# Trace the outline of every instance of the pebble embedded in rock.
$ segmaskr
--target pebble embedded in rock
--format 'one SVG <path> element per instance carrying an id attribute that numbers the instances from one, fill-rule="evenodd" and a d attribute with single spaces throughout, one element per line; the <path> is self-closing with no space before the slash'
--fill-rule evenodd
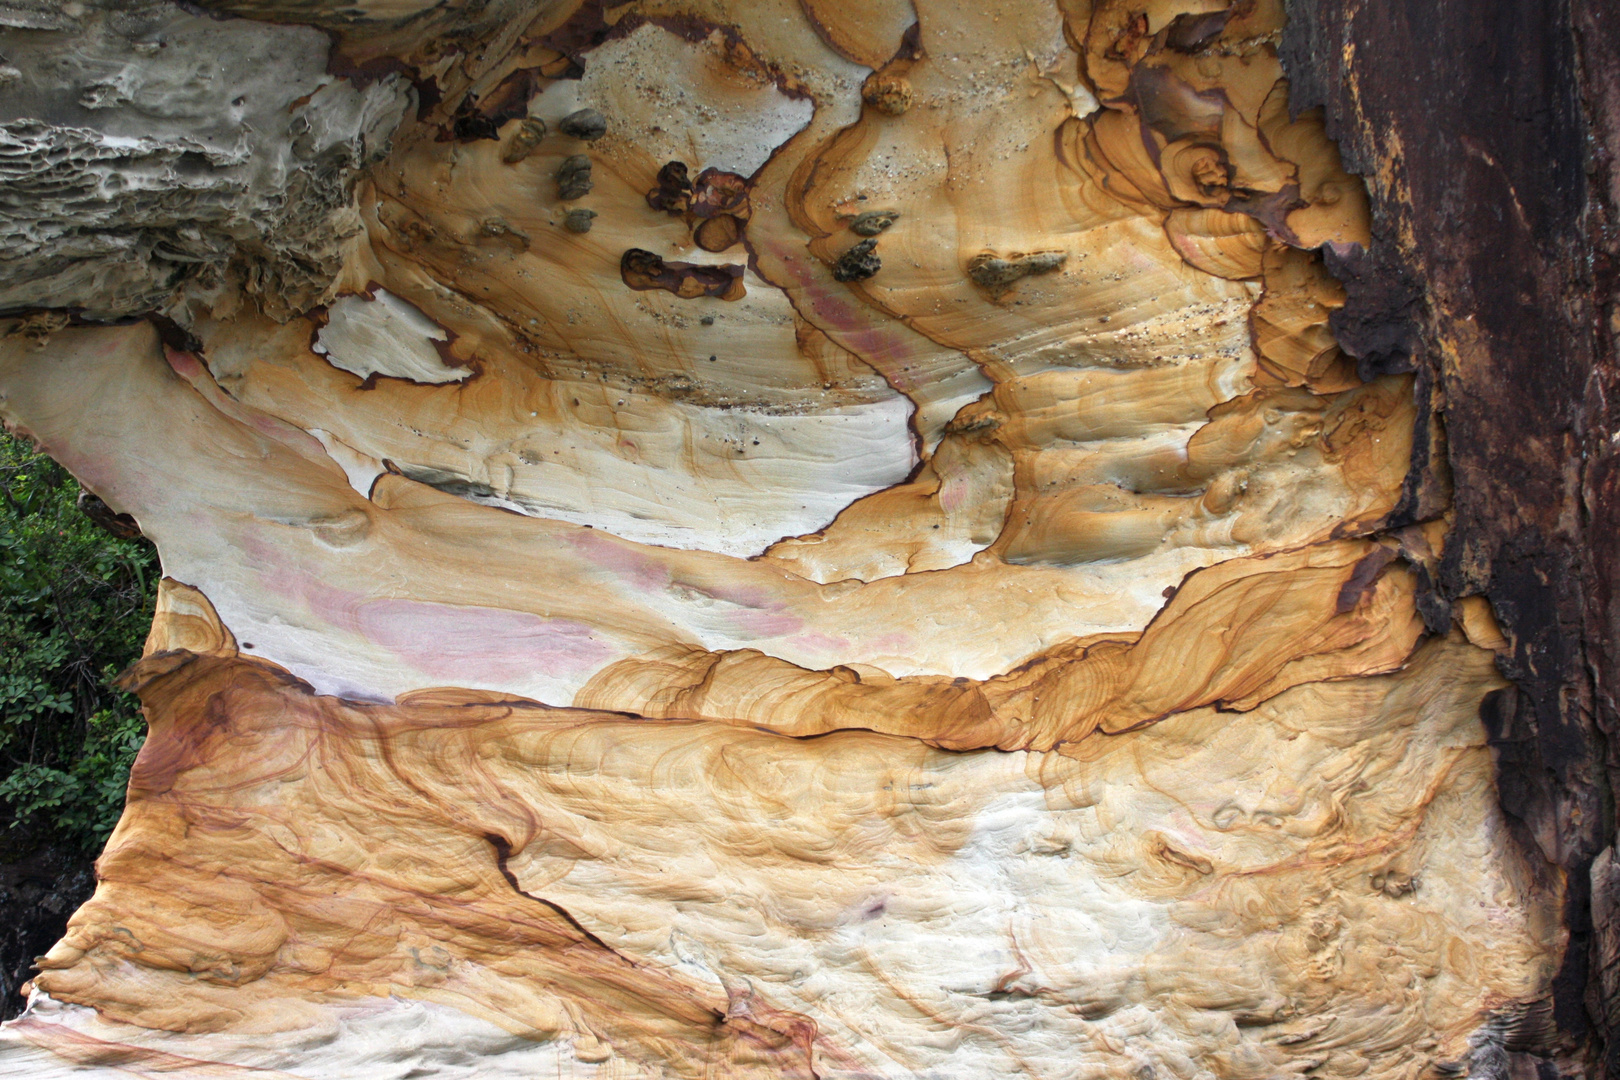
<path id="1" fill-rule="evenodd" d="M 915 101 L 915 93 L 908 79 L 903 76 L 878 73 L 869 78 L 863 90 L 863 100 L 878 111 L 890 116 L 898 116 L 906 113 Z"/>
<path id="2" fill-rule="evenodd" d="M 590 159 L 584 155 L 572 155 L 563 161 L 556 176 L 559 197 L 563 202 L 579 198 L 592 191 L 593 185 L 591 176 L 592 166 Z"/>
<path id="3" fill-rule="evenodd" d="M 509 142 L 502 156 L 504 162 L 510 164 L 518 163 L 528 157 L 548 133 L 544 120 L 536 117 L 530 117 L 521 121 L 516 132 Z"/>
<path id="4" fill-rule="evenodd" d="M 647 193 L 647 204 L 654 209 L 678 214 L 686 212 L 693 194 L 693 186 L 685 163 L 677 160 L 666 163 L 657 174 L 658 186 Z"/>
<path id="5" fill-rule="evenodd" d="M 560 122 L 559 127 L 561 133 L 570 137 L 586 141 L 594 141 L 606 133 L 607 121 L 604 115 L 595 109 L 587 108 L 571 113 Z"/>
<path id="6" fill-rule="evenodd" d="M 881 269 L 881 261 L 875 253 L 876 239 L 867 239 L 858 243 L 846 251 L 835 264 L 832 271 L 834 279 L 841 282 L 861 281 L 871 278 Z"/>
<path id="7" fill-rule="evenodd" d="M 1062 266 L 1067 259 L 1067 253 L 1049 251 L 1027 254 L 1019 254 L 1003 258 L 987 253 L 980 254 L 970 261 L 967 268 L 968 276 L 980 287 L 995 290 L 1004 289 L 1020 279 L 1033 274 L 1048 273 Z"/>
<path id="8" fill-rule="evenodd" d="M 564 227 L 572 233 L 583 234 L 591 230 L 594 219 L 598 215 L 595 211 L 583 208 L 577 208 L 569 211 L 563 222 Z"/>
<path id="9" fill-rule="evenodd" d="M 891 227 L 900 215 L 897 211 L 867 211 L 857 216 L 848 227 L 858 236 L 869 237 L 876 236 Z"/>

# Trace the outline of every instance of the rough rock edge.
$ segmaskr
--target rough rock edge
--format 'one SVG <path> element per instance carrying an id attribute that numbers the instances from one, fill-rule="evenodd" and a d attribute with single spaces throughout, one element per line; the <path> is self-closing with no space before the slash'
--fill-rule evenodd
<path id="1" fill-rule="evenodd" d="M 164 1 L 133 5 L 100 0 L 73 23 L 39 29 L 0 25 L 0 53 L 15 73 L 0 94 L 0 314 L 43 308 L 71 309 L 91 320 L 110 321 L 173 307 L 179 297 L 242 289 L 282 320 L 324 301 L 361 224 L 353 195 L 361 170 L 383 157 L 412 91 L 397 75 L 358 88 L 324 73 L 330 41 L 312 28 L 206 18 Z"/>
<path id="2" fill-rule="evenodd" d="M 1367 177 L 1376 215 L 1373 249 L 1329 254 L 1329 264 L 1348 287 L 1350 301 L 1332 322 L 1336 337 L 1367 374 L 1412 369 L 1439 422 L 1421 426 L 1404 511 L 1415 518 L 1455 474 L 1455 526 L 1439 575 L 1444 599 L 1486 595 L 1510 641 L 1501 669 L 1518 686 L 1488 698 L 1482 714 L 1498 760 L 1498 795 L 1520 843 L 1551 877 L 1567 875 L 1567 952 L 1553 990 L 1552 1022 L 1518 1042 L 1482 1035 L 1474 1075 L 1620 1076 L 1620 884 L 1614 853 L 1616 701 L 1620 639 L 1620 482 L 1620 365 L 1616 361 L 1619 186 L 1614 164 L 1620 149 L 1620 9 L 1599 0 L 1425 0 L 1415 5 L 1346 6 L 1319 0 L 1294 0 L 1281 52 L 1296 111 L 1321 105 L 1349 169 Z"/>

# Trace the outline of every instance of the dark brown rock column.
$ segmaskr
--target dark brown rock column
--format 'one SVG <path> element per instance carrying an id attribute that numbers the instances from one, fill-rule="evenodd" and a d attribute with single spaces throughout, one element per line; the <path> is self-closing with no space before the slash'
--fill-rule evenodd
<path id="1" fill-rule="evenodd" d="M 1444 482 L 1447 464 L 1455 487 L 1456 530 L 1440 575 L 1444 599 L 1487 595 L 1513 647 L 1504 671 L 1518 686 L 1487 703 L 1485 719 L 1497 749 L 1500 798 L 1525 843 L 1570 877 L 1565 922 L 1572 938 L 1551 1004 L 1557 1031 L 1510 1035 L 1505 1048 L 1556 1060 L 1561 1071 L 1616 1075 L 1615 939 L 1603 926 L 1615 889 L 1600 881 L 1594 933 L 1593 866 L 1614 838 L 1613 766 L 1620 531 L 1617 467 L 1615 152 L 1620 143 L 1620 8 L 1603 2 L 1539 3 L 1534 0 L 1433 0 L 1379 5 L 1306 1 L 1292 6 L 1284 53 L 1296 109 L 1322 105 L 1349 167 L 1367 176 L 1376 214 L 1374 247 L 1332 261 L 1351 292 L 1334 330 L 1366 371 L 1416 370 L 1421 393 L 1433 393 L 1444 425 L 1428 487 Z M 1425 483 L 1409 490 L 1409 509 L 1419 516 Z"/>

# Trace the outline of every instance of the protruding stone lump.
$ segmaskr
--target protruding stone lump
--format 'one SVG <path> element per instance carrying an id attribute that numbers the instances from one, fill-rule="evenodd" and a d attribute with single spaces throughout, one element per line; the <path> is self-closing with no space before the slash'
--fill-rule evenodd
<path id="1" fill-rule="evenodd" d="M 832 271 L 834 279 L 840 282 L 846 282 L 866 280 L 876 275 L 881 268 L 881 261 L 874 251 L 877 243 L 876 238 L 870 238 L 861 241 L 850 248 L 837 260 Z"/>
<path id="2" fill-rule="evenodd" d="M 566 201 L 581 198 L 592 190 L 593 184 L 591 176 L 592 166 L 590 159 L 584 155 L 572 155 L 563 161 L 556 175 L 559 199 Z"/>
<path id="3" fill-rule="evenodd" d="M 598 216 L 595 211 L 583 208 L 576 208 L 569 211 L 563 221 L 564 228 L 573 233 L 582 234 L 589 232 L 593 225 L 594 218 Z"/>
<path id="4" fill-rule="evenodd" d="M 852 221 L 849 227 L 856 235 L 864 237 L 876 236 L 891 227 L 900 215 L 897 211 L 885 210 L 863 212 Z"/>
<path id="5" fill-rule="evenodd" d="M 662 166 L 657 176 L 657 186 L 646 194 L 648 205 L 653 209 L 678 214 L 684 213 L 688 207 L 693 191 L 693 187 L 685 162 L 671 161 Z"/>
<path id="6" fill-rule="evenodd" d="M 549 131 L 543 119 L 530 117 L 521 121 L 502 155 L 503 161 L 509 164 L 515 164 L 527 158 L 546 137 Z"/>
<path id="7" fill-rule="evenodd" d="M 878 72 L 869 77 L 862 91 L 863 100 L 878 111 L 890 116 L 899 116 L 908 111 L 915 101 L 915 93 L 908 79 L 903 76 Z"/>
<path id="8" fill-rule="evenodd" d="M 967 265 L 968 276 L 980 287 L 994 291 L 1006 289 L 1018 280 L 1030 275 L 1048 273 L 1061 267 L 1067 260 L 1067 253 L 1050 251 L 1025 254 L 1016 254 L 1003 258 L 987 252 L 974 257 Z"/>
<path id="9" fill-rule="evenodd" d="M 607 129 L 607 121 L 604 115 L 595 109 L 586 108 L 574 112 L 560 120 L 559 127 L 560 132 L 569 137 L 585 141 L 593 141 L 603 136 Z"/>

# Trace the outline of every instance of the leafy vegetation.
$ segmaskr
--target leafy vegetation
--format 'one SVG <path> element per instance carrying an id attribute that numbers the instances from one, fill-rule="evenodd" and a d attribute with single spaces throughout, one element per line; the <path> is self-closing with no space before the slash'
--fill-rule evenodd
<path id="1" fill-rule="evenodd" d="M 144 538 L 114 536 L 79 509 L 80 486 L 65 470 L 25 441 L 0 433 L 0 804 L 12 827 L 0 842 L 13 848 L 26 833 L 31 846 L 49 844 L 94 851 L 100 847 L 120 816 L 129 767 L 145 733 L 136 698 L 113 687 L 112 678 L 139 655 L 150 620 L 159 573 L 154 549 Z"/>

